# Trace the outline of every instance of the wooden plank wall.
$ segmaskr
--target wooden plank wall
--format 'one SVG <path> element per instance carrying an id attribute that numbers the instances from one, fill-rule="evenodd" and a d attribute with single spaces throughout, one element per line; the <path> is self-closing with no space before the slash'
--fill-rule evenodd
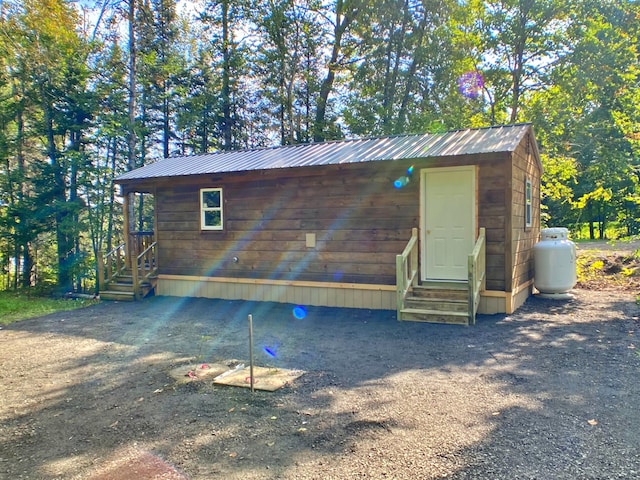
<path id="1" fill-rule="evenodd" d="M 365 308 L 381 310 L 393 310 L 395 317 L 396 303 L 396 295 L 395 286 L 356 284 L 341 284 L 329 282 L 316 282 L 286 281 L 253 279 L 185 276 L 160 275 L 158 281 L 158 294 L 169 296 L 215 298 L 238 300 L 278 302 L 305 305 L 353 308 Z"/>
<path id="2" fill-rule="evenodd" d="M 505 291 L 506 278 L 505 273 L 505 254 L 507 250 L 506 235 L 506 220 L 509 216 L 510 203 L 509 196 L 510 155 L 502 154 L 486 158 L 480 163 L 478 183 L 479 187 L 478 226 L 486 228 L 486 270 L 487 279 L 486 286 L 487 290 Z"/>
<path id="3" fill-rule="evenodd" d="M 487 290 L 509 291 L 531 278 L 530 251 L 539 232 L 538 226 L 524 233 L 524 177 L 529 174 L 534 188 L 533 225 L 539 225 L 539 170 L 524 142 L 514 154 L 515 166 L 511 168 L 512 154 L 486 154 L 414 161 L 381 162 L 248 172 L 221 176 L 209 175 L 144 182 L 140 185 L 125 185 L 125 189 L 142 188 L 150 182 L 156 199 L 156 233 L 161 261 L 159 274 L 217 277 L 356 283 L 395 285 L 395 258 L 406 246 L 413 227 L 419 227 L 419 170 L 425 167 L 478 165 L 478 227 L 485 227 L 487 232 Z M 224 231 L 200 231 L 199 189 L 222 186 L 224 201 Z M 413 181 L 401 189 L 394 188 L 393 181 L 404 174 L 410 165 L 414 165 Z M 308 248 L 305 242 L 307 233 L 316 235 L 316 247 Z"/>
<path id="4" fill-rule="evenodd" d="M 539 238 L 540 228 L 540 182 L 541 172 L 538 158 L 536 158 L 537 150 L 534 145 L 531 135 L 527 135 L 513 153 L 512 185 L 513 197 L 513 205 L 510 218 L 511 228 L 511 248 L 512 256 L 510 266 L 510 290 L 516 290 L 522 285 L 532 280 L 534 276 L 533 259 L 533 247 Z M 527 178 L 532 182 L 532 227 L 525 227 L 525 191 Z"/>
<path id="5" fill-rule="evenodd" d="M 409 240 L 412 228 L 418 226 L 418 211 L 419 186 L 417 180 L 400 189 L 394 188 L 393 181 L 404 173 L 409 165 L 401 162 L 379 162 L 375 164 L 317 167 L 263 171 L 217 177 L 210 175 L 189 179 L 164 181 L 156 190 L 157 238 L 162 262 L 159 273 L 204 276 L 385 284 L 395 285 L 395 256 L 401 252 Z M 199 188 L 222 187 L 224 203 L 224 231 L 200 231 Z M 316 245 L 313 249 L 306 246 L 306 234 L 315 234 Z"/>

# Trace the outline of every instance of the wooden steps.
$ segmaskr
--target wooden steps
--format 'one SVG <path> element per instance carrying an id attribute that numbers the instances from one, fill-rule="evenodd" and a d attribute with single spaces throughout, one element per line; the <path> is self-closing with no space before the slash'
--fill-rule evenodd
<path id="1" fill-rule="evenodd" d="M 412 287 L 405 299 L 403 307 L 400 311 L 400 316 L 399 320 L 462 325 L 469 325 L 468 284 L 464 282 L 431 282 L 418 286 Z"/>
<path id="2" fill-rule="evenodd" d="M 133 286 L 133 279 L 131 273 L 124 273 L 117 276 L 113 281 L 109 282 L 105 289 L 100 291 L 100 296 L 101 300 L 120 301 L 134 301 L 136 297 Z M 139 288 L 138 297 L 143 298 L 153 293 L 155 286 L 155 279 L 151 277 L 150 281 L 142 282 L 140 283 Z"/>

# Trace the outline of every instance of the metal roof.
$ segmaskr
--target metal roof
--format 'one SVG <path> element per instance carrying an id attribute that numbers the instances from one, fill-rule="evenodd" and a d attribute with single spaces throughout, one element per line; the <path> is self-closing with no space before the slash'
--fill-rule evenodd
<path id="1" fill-rule="evenodd" d="M 421 158 L 504 152 L 512 152 L 531 128 L 530 124 L 514 125 L 462 130 L 433 134 L 405 135 L 274 147 L 249 150 L 219 152 L 179 157 L 169 157 L 128 172 L 116 178 L 116 182 L 155 178 L 290 168 Z"/>

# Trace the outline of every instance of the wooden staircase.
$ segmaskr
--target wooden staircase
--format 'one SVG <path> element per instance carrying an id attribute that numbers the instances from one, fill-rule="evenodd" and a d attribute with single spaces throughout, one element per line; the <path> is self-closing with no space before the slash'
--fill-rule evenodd
<path id="1" fill-rule="evenodd" d="M 424 284 L 412 286 L 405 297 L 403 306 L 400 310 L 400 320 L 465 325 L 469 325 L 469 309 L 468 305 L 469 293 L 468 282 L 429 282 Z"/>
<path id="2" fill-rule="evenodd" d="M 152 276 L 140 282 L 136 291 L 133 284 L 133 276 L 131 270 L 124 270 L 118 274 L 110 281 L 105 285 L 105 289 L 100 290 L 100 300 L 123 301 L 133 301 L 148 296 L 154 292 L 157 281 L 157 278 Z"/>
<path id="3" fill-rule="evenodd" d="M 153 232 L 138 232 L 132 234 L 128 244 L 122 243 L 105 255 L 98 253 L 98 272 L 100 296 L 101 300 L 110 300 L 131 301 L 141 299 L 155 292 L 157 281 L 157 244 L 153 238 Z"/>
<path id="4" fill-rule="evenodd" d="M 468 281 L 427 281 L 420 285 L 418 278 L 419 265 L 418 252 L 418 230 L 414 227 L 410 240 L 402 253 L 396 256 L 396 279 L 397 319 L 401 321 L 415 321 L 464 325 L 475 324 L 476 315 L 480 300 L 480 292 L 485 291 L 486 273 L 486 231 L 481 227 L 474 247 L 467 259 L 468 269 Z"/>

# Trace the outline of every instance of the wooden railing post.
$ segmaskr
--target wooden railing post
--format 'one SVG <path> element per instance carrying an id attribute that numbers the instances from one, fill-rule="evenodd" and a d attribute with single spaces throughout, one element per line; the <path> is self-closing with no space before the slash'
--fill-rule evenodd
<path id="1" fill-rule="evenodd" d="M 136 263 L 132 269 L 132 285 L 134 296 L 134 297 L 137 301 L 139 298 L 139 277 L 138 266 Z M 137 262 L 134 258 L 134 262 L 136 262 L 137 264 Z"/>
<path id="2" fill-rule="evenodd" d="M 479 228 L 479 235 L 472 252 L 468 257 L 468 280 L 469 284 L 468 309 L 469 322 L 474 325 L 480 293 L 485 287 L 486 269 L 486 232 L 485 228 Z"/>
<path id="3" fill-rule="evenodd" d="M 403 307 L 404 299 L 404 280 L 406 276 L 404 272 L 404 260 L 402 255 L 396 255 L 396 288 L 397 298 L 397 320 L 401 320 L 401 311 Z"/>
<path id="4" fill-rule="evenodd" d="M 411 250 L 410 258 L 411 274 L 413 278 L 411 285 L 415 287 L 418 283 L 418 276 L 417 274 L 419 269 L 418 266 L 418 247 L 417 249 L 418 244 L 417 240 L 418 236 L 418 229 L 413 227 L 412 232 L 412 239 L 416 239 L 415 246 Z"/>
<path id="5" fill-rule="evenodd" d="M 467 324 L 471 323 L 472 325 L 475 321 L 474 307 L 475 299 L 475 262 L 474 253 L 471 253 L 468 257 L 468 322 Z"/>
<path id="6" fill-rule="evenodd" d="M 413 227 L 411 238 L 402 253 L 396 256 L 396 284 L 397 306 L 397 319 L 401 320 L 402 310 L 404 306 L 404 300 L 410 286 L 415 286 L 418 282 L 417 274 L 418 270 L 418 229 Z"/>

